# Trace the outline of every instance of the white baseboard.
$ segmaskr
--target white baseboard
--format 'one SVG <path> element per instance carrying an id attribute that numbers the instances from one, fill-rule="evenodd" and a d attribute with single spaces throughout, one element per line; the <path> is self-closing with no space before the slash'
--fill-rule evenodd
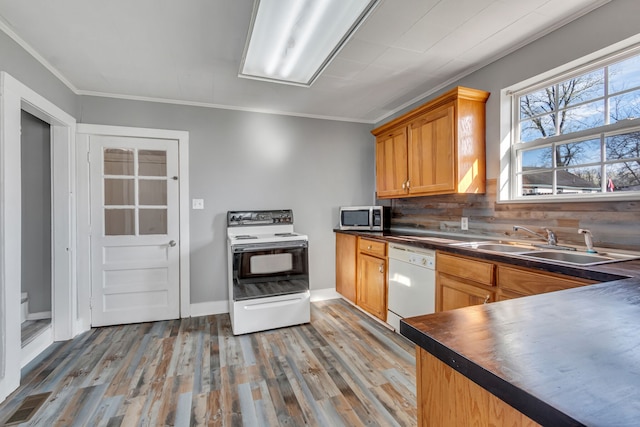
<path id="1" fill-rule="evenodd" d="M 27 320 L 32 320 L 51 319 L 52 317 L 52 312 L 50 311 L 44 311 L 46 312 L 28 313 L 27 316 Z"/>
<path id="2" fill-rule="evenodd" d="M 341 298 L 340 294 L 336 292 L 335 288 L 324 288 L 326 289 L 311 290 L 311 302 L 327 300 Z"/>
<path id="3" fill-rule="evenodd" d="M 198 303 L 192 303 L 190 306 L 190 316 L 194 317 L 229 313 L 229 301 L 224 300 L 222 301 L 214 301 Z M 324 288 L 326 289 L 312 290 L 310 298 L 311 302 L 318 301 L 341 298 L 340 294 L 336 293 L 335 288 Z"/>
<path id="4" fill-rule="evenodd" d="M 228 313 L 229 311 L 229 303 L 226 299 L 222 301 L 214 301 L 199 303 L 192 303 L 190 306 L 190 316 L 194 317 L 219 314 Z"/>

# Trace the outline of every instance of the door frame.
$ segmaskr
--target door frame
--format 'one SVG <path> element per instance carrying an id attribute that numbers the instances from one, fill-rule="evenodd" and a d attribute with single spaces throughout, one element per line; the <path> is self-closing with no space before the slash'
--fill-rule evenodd
<path id="1" fill-rule="evenodd" d="M 75 224 L 76 217 L 75 192 L 75 141 L 76 119 L 5 72 L 0 72 L 0 272 L 0 364 L 0 402 L 19 386 L 21 368 L 54 341 L 70 339 L 79 332 L 74 321 L 78 314 L 76 301 Z M 22 350 L 20 321 L 21 263 L 21 116 L 22 109 L 49 124 L 51 129 L 52 229 L 52 334 L 44 335 Z"/>
<path id="2" fill-rule="evenodd" d="M 81 285 L 78 290 L 79 310 L 84 329 L 89 329 L 91 324 L 91 310 L 90 306 L 91 292 L 91 279 L 90 234 L 91 230 L 90 205 L 90 190 L 89 145 L 91 136 L 110 136 L 133 137 L 178 140 L 179 212 L 179 270 L 180 318 L 190 317 L 190 280 L 189 203 L 189 132 L 173 130 L 128 127 L 79 123 L 77 127 L 76 144 L 77 195 L 78 211 L 77 215 L 78 281 Z"/>

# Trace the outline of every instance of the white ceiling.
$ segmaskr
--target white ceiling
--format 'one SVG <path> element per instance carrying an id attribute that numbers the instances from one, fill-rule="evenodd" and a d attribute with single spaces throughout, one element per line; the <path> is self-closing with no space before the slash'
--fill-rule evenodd
<path id="1" fill-rule="evenodd" d="M 310 88 L 237 78 L 254 0 L 0 0 L 0 28 L 20 43 L 78 94 L 100 95 L 326 118 L 374 123 L 444 86 L 603 4 L 609 0 L 383 0 L 331 64 Z"/>

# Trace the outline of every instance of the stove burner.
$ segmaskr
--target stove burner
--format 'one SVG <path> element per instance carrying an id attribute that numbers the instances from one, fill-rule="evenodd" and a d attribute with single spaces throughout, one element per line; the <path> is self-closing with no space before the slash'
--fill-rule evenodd
<path id="1" fill-rule="evenodd" d="M 288 237 L 295 236 L 298 234 L 289 232 L 284 232 L 282 233 L 274 233 L 274 236 L 283 237 Z"/>
<path id="2" fill-rule="evenodd" d="M 257 239 L 257 236 L 247 235 L 237 235 L 236 234 L 235 239 L 239 240 L 256 239 Z"/>

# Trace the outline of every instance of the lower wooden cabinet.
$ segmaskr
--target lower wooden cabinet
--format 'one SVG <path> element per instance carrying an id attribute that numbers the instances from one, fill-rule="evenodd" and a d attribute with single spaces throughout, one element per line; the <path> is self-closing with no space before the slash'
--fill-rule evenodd
<path id="1" fill-rule="evenodd" d="M 447 253 L 438 252 L 436 264 L 436 311 L 443 311 L 475 305 L 573 288 L 595 283 L 594 281 L 564 275 L 480 260 Z"/>
<path id="2" fill-rule="evenodd" d="M 336 291 L 359 307 L 381 320 L 386 321 L 387 309 L 387 246 L 386 242 L 343 233 L 336 233 Z"/>
<path id="3" fill-rule="evenodd" d="M 440 287 L 440 311 L 445 311 L 475 305 L 477 305 L 494 301 L 494 292 L 476 284 L 470 284 L 446 274 L 440 273 L 437 277 L 438 286 Z"/>
<path id="4" fill-rule="evenodd" d="M 356 272 L 357 264 L 357 256 L 358 236 L 341 233 L 336 233 L 336 291 L 352 302 L 356 304 L 356 292 L 357 276 Z"/>
<path id="5" fill-rule="evenodd" d="M 480 304 L 572 288 L 594 283 L 590 280 L 482 260 L 438 251 L 436 261 L 436 311 L 445 311 Z M 386 322 L 388 289 L 387 276 L 387 242 L 358 236 L 352 234 L 336 233 L 336 291 L 364 310 Z"/>
<path id="6" fill-rule="evenodd" d="M 454 255 L 438 252 L 436 262 L 436 311 L 444 311 L 491 302 L 495 301 L 495 266 L 491 263 Z"/>
<path id="7" fill-rule="evenodd" d="M 363 253 L 358 254 L 358 280 L 356 304 L 371 314 L 386 322 L 387 308 L 387 281 L 386 260 Z"/>
<path id="8" fill-rule="evenodd" d="M 520 426 L 533 427 L 539 425 L 528 417 L 486 390 L 473 382 L 420 347 L 416 347 L 418 419 L 418 425 L 422 427 L 461 426 Z"/>
<path id="9" fill-rule="evenodd" d="M 359 237 L 358 243 L 356 304 L 369 313 L 385 322 L 387 314 L 387 246 L 386 242 Z"/>

